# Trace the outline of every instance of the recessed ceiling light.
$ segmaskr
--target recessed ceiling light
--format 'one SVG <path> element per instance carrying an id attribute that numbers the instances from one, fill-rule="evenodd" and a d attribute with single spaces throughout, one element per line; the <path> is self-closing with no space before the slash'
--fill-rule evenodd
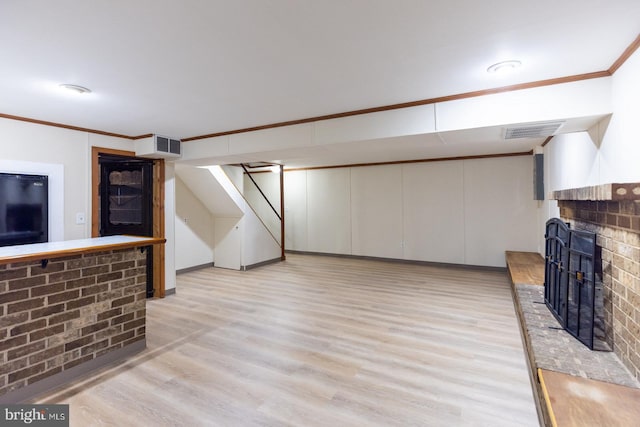
<path id="1" fill-rule="evenodd" d="M 509 60 L 496 63 L 487 68 L 487 73 L 499 73 L 508 72 L 513 70 L 521 66 L 523 64 L 517 60 Z"/>
<path id="2" fill-rule="evenodd" d="M 79 85 L 71 84 L 61 84 L 58 86 L 66 90 L 74 92 L 80 94 L 91 93 L 91 90 L 85 87 Z"/>

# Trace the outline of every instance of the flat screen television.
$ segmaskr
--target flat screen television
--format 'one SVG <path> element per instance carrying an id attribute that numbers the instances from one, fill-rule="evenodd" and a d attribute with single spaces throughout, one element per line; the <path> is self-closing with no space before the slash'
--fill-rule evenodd
<path id="1" fill-rule="evenodd" d="M 0 246 L 20 245 L 24 244 L 48 242 L 48 176 L 38 175 L 7 173 L 0 173 Z"/>

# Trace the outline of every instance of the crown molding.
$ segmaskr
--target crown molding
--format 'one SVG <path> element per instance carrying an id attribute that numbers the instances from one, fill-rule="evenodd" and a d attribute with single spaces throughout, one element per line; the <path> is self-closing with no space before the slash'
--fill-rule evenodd
<path id="1" fill-rule="evenodd" d="M 612 76 L 630 57 L 640 46 L 640 33 L 636 38 L 607 70 L 543 80 L 500 87 L 414 101 L 343 112 L 262 125 L 251 127 L 182 138 L 180 139 L 185 142 L 261 130 L 281 127 L 352 116 L 432 104 L 449 101 L 483 96 L 500 93 L 586 80 Z M 150 137 L 152 133 L 134 136 L 75 126 L 59 123 L 12 115 L 0 113 L 0 118 L 8 119 L 90 133 L 127 139 L 134 140 Z"/>

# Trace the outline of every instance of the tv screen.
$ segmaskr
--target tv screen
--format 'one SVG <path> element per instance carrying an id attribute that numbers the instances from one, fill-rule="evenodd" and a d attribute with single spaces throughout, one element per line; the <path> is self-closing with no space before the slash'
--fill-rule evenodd
<path id="1" fill-rule="evenodd" d="M 48 176 L 6 173 L 0 173 L 0 246 L 5 246 L 47 242 L 48 238 Z"/>

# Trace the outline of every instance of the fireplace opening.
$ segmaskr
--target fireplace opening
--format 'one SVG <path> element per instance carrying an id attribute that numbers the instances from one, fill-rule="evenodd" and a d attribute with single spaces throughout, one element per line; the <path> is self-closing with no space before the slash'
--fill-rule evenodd
<path id="1" fill-rule="evenodd" d="M 570 225 L 557 218 L 552 218 L 546 223 L 545 242 L 545 303 L 564 329 L 592 350 L 611 351 L 611 347 L 607 344 L 605 328 L 605 313 L 603 299 L 601 251 L 596 243 L 596 233 L 585 230 L 572 230 Z"/>

